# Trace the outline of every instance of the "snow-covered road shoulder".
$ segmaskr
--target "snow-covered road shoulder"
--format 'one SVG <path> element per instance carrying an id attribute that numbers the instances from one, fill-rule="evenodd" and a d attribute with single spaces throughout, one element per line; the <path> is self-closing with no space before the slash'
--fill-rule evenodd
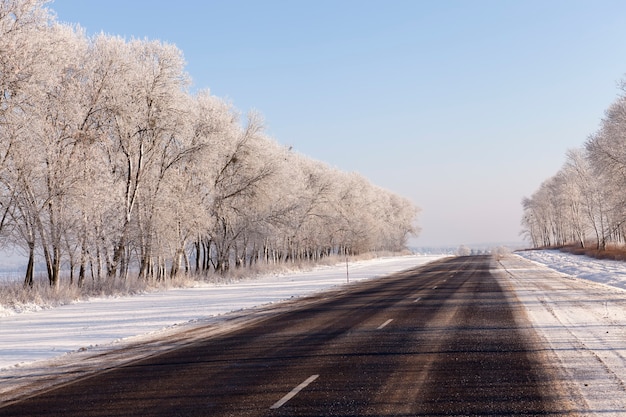
<path id="1" fill-rule="evenodd" d="M 524 257 L 516 255 L 506 256 L 498 261 L 498 271 L 506 275 L 518 301 L 523 305 L 534 328 L 550 350 L 546 353 L 559 363 L 561 371 L 561 382 L 579 415 L 626 416 L 626 291 L 597 282 L 620 283 L 621 265 L 603 265 L 594 271 L 594 262 L 588 263 L 588 258 L 571 259 L 567 255 L 562 258 L 556 253 L 540 253 L 530 257 L 526 251 Z M 560 271 L 543 266 L 540 262 L 546 262 Z M 566 274 L 565 270 L 575 274 L 578 278 Z M 612 270 L 617 270 L 614 276 L 610 274 Z"/>

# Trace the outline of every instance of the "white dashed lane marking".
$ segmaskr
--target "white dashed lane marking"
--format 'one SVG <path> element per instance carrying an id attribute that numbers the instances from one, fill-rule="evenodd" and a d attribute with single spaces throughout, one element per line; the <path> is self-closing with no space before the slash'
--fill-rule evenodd
<path id="1" fill-rule="evenodd" d="M 297 395 L 301 390 L 305 388 L 319 377 L 319 375 L 312 375 L 296 387 L 290 392 L 269 408 L 272 409 L 277 409 L 284 405 L 287 402 Z"/>
<path id="2" fill-rule="evenodd" d="M 393 321 L 393 319 L 389 319 L 378 327 L 377 330 L 381 330 L 382 329 L 386 326 Z"/>

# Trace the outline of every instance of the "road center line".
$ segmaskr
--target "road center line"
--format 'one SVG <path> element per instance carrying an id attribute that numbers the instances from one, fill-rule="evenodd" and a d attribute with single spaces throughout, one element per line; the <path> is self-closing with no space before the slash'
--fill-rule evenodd
<path id="1" fill-rule="evenodd" d="M 392 319 L 388 319 L 387 321 L 380 325 L 377 329 L 378 330 L 382 329 L 386 326 L 391 322 L 394 320 Z"/>
<path id="2" fill-rule="evenodd" d="M 270 409 L 278 409 L 295 396 L 303 389 L 319 377 L 319 375 L 312 375 L 303 382 L 296 387 L 290 392 L 277 402 L 270 407 Z"/>

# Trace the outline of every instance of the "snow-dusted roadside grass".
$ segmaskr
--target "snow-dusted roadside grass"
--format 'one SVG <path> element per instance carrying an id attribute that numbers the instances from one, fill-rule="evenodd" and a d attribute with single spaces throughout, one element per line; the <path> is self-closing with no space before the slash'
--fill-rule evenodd
<path id="1" fill-rule="evenodd" d="M 497 262 L 497 273 L 505 274 L 518 300 L 524 307 L 533 326 L 550 350 L 545 353 L 551 355 L 562 370 L 561 385 L 565 387 L 577 412 L 585 416 L 626 416 L 626 291 L 602 283 L 606 283 L 619 287 L 624 286 L 623 265 L 551 251 L 521 252 L 524 257 L 516 255 L 501 257 Z"/>
<path id="2" fill-rule="evenodd" d="M 32 287 L 26 287 L 20 282 L 16 281 L 3 283 L 0 287 L 0 317 L 27 312 L 44 310 L 94 298 L 113 297 L 119 297 L 175 288 L 192 286 L 195 280 L 191 277 L 182 276 L 162 281 L 142 281 L 135 278 L 130 278 L 126 280 L 102 281 L 96 282 L 89 280 L 81 288 L 64 280 L 55 288 L 51 287 L 45 280 L 40 279 L 36 281 Z"/>
<path id="3" fill-rule="evenodd" d="M 188 275 L 182 274 L 162 280 L 141 280 L 132 274 L 126 279 L 97 279 L 87 278 L 82 287 L 72 284 L 66 276 L 56 288 L 50 287 L 44 277 L 38 277 L 32 287 L 24 287 L 22 281 L 18 280 L 0 282 L 0 317 L 32 311 L 38 311 L 57 307 L 76 302 L 109 297 L 122 297 L 162 291 L 177 288 L 187 288 L 205 284 L 225 285 L 248 280 L 254 280 L 264 276 L 286 274 L 310 271 L 317 268 L 335 265 L 345 262 L 345 257 L 327 256 L 315 263 L 307 262 L 294 262 L 270 264 L 260 264 L 245 268 L 233 268 L 225 275 L 210 272 L 202 275 Z M 410 253 L 397 254 L 391 253 L 367 253 L 349 258 L 350 263 L 388 257 L 406 256 Z"/>

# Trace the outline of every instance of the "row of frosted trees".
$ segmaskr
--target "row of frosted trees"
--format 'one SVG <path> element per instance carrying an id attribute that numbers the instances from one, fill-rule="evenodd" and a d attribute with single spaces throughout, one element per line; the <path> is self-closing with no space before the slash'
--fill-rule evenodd
<path id="1" fill-rule="evenodd" d="M 576 244 L 582 247 L 593 245 L 598 249 L 603 250 L 610 244 L 620 245 L 626 243 L 626 93 L 622 93 L 608 108 L 597 132 L 591 135 L 582 148 L 568 151 L 566 162 L 556 175 L 546 180 L 530 198 L 524 198 L 522 203 L 523 207 L 522 232 L 535 247 L 559 246 Z"/>
<path id="2" fill-rule="evenodd" d="M 102 280 L 124 279 L 131 274 L 148 279 L 162 279 L 172 274 L 220 271 L 262 263 L 314 261 L 331 254 L 403 249 L 409 236 L 416 233 L 417 208 L 407 200 L 375 186 L 356 174 L 344 173 L 282 147 L 264 134 L 262 120 L 254 113 L 244 118 L 228 103 L 206 91 L 190 94 L 182 54 L 176 47 L 156 41 L 129 40 L 102 34 L 88 38 L 79 28 L 57 23 L 42 0 L 0 0 L 0 241 L 5 245 L 22 247 L 29 257 L 24 283 L 32 285 L 35 267 L 41 259 L 51 285 L 58 285 L 63 270 L 79 286 L 87 279 Z"/>

